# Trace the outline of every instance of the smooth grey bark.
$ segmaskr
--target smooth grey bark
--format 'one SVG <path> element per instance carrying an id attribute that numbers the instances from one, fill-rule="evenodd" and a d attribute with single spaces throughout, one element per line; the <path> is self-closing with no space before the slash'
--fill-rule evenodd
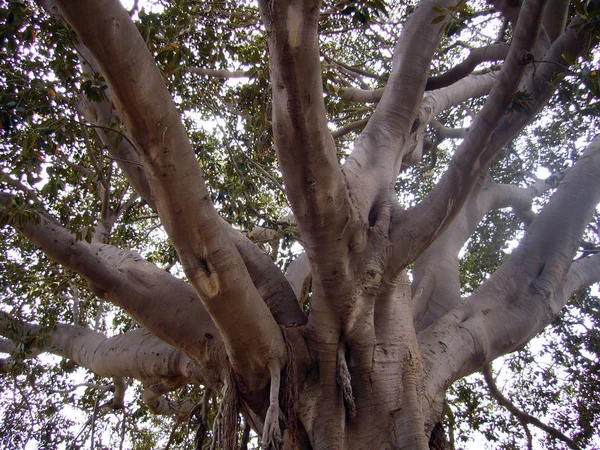
<path id="1" fill-rule="evenodd" d="M 250 389 L 263 389 L 268 381 L 269 374 L 265 366 L 267 360 L 284 357 L 284 344 L 279 328 L 252 282 L 241 257 L 228 237 L 213 206 L 181 119 L 151 55 L 128 14 L 117 1 L 89 2 L 62 1 L 58 3 L 63 15 L 76 30 L 99 64 L 111 90 L 114 102 L 142 156 L 158 212 L 166 231 L 177 251 L 184 270 L 222 334 L 231 361 Z M 249 339 L 256 343 L 255 351 L 249 352 L 244 348 Z M 244 312 L 233 317 L 232 311 Z"/>
<path id="2" fill-rule="evenodd" d="M 518 87 L 528 61 L 526 56 L 535 41 L 541 18 L 540 5 L 532 5 L 527 8 L 522 8 L 523 22 L 526 26 L 517 26 L 513 43 L 506 62 L 498 76 L 482 110 L 477 116 L 463 142 L 456 151 L 448 168 L 437 185 L 420 204 L 406 211 L 396 210 L 392 220 L 396 225 L 392 230 L 392 240 L 394 244 L 394 264 L 403 267 L 410 261 L 414 260 L 445 228 L 455 216 L 468 196 L 481 171 L 486 170 L 493 157 L 502 147 L 493 138 L 497 126 L 503 120 L 510 101 Z M 414 238 L 420 236 L 420 242 Z"/>
<path id="3" fill-rule="evenodd" d="M 526 236 L 496 272 L 467 299 L 422 333 L 418 338 L 424 355 L 428 395 L 435 396 L 453 380 L 470 373 L 500 355 L 518 348 L 530 339 L 555 318 L 573 293 L 565 285 L 574 255 L 579 247 L 582 234 L 600 200 L 600 140 L 598 136 L 567 175 L 547 204 L 528 228 Z"/>
<path id="4" fill-rule="evenodd" d="M 491 179 L 488 174 L 484 174 L 476 185 L 462 209 L 452 223 L 415 262 L 413 273 L 414 280 L 412 286 L 415 327 L 419 333 L 462 302 L 459 275 L 459 253 L 461 249 L 486 214 L 493 210 L 510 207 L 518 213 L 531 208 L 531 203 L 534 198 L 554 186 L 549 182 L 540 180 L 528 187 L 496 184 Z"/>

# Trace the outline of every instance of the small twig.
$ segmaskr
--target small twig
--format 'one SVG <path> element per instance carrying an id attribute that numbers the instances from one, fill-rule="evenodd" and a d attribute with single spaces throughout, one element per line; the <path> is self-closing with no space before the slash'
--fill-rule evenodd
<path id="1" fill-rule="evenodd" d="M 248 157 L 243 151 L 239 153 L 252 165 L 257 169 L 259 173 L 257 175 L 262 178 L 266 181 L 271 183 L 277 187 L 280 191 L 286 193 L 283 187 L 277 180 L 255 161 Z"/>
<path id="2" fill-rule="evenodd" d="M 350 123 L 336 130 L 331 133 L 333 138 L 338 138 L 347 134 L 355 130 L 364 128 L 367 124 L 370 119 L 370 115 L 369 117 Z"/>
<path id="3" fill-rule="evenodd" d="M 116 133 L 120 135 L 135 149 L 137 149 L 137 147 L 126 134 L 121 131 L 111 127 L 83 122 L 73 119 L 70 120 L 70 121 L 81 126 L 88 127 L 96 129 L 102 129 Z M 117 158 L 110 158 L 115 160 Z M 130 163 L 137 164 L 132 162 Z"/>
<path id="4" fill-rule="evenodd" d="M 93 152 L 93 148 L 89 134 L 84 126 L 82 132 L 85 145 L 86 151 L 96 172 L 98 178 L 102 184 L 105 190 L 110 191 L 110 186 L 96 157 Z"/>
<path id="5" fill-rule="evenodd" d="M 56 160 L 65 164 L 76 171 L 87 177 L 91 179 L 93 179 L 94 173 L 90 170 L 80 165 L 70 161 L 64 157 L 59 155 L 55 156 Z"/>
<path id="6" fill-rule="evenodd" d="M 179 423 L 176 421 L 173 427 L 169 436 L 168 442 L 164 448 L 164 450 L 168 450 L 173 442 L 176 432 L 179 427 Z"/>
<path id="7" fill-rule="evenodd" d="M 9 175 L 4 172 L 5 171 L 0 171 L 0 181 L 4 181 L 7 184 L 19 190 L 25 194 L 29 199 L 37 203 L 43 204 L 35 191 L 31 189 L 26 186 L 20 181 L 13 178 Z"/>

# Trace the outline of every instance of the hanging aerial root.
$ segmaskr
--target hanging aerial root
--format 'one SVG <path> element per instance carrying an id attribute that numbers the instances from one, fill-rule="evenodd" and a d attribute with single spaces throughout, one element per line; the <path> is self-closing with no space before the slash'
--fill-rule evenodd
<path id="1" fill-rule="evenodd" d="M 298 382 L 297 375 L 296 358 L 293 346 L 287 328 L 282 327 L 286 348 L 286 363 L 282 375 L 283 392 L 282 405 L 285 425 L 288 432 L 289 444 L 289 449 L 294 450 L 299 449 L 298 428 L 298 420 L 296 407 L 298 396 Z"/>
<path id="2" fill-rule="evenodd" d="M 345 357 L 344 345 L 341 342 L 338 347 L 337 356 L 337 382 L 341 389 L 349 417 L 353 420 L 356 418 L 356 407 L 351 384 L 351 378 Z"/>
<path id="3" fill-rule="evenodd" d="M 221 449 L 235 449 L 237 444 L 237 437 L 238 417 L 239 403 L 237 385 L 233 371 L 230 366 L 225 375 L 223 382 L 223 395 L 213 422 L 212 433 L 213 437 L 210 450 Z"/>
<path id="4" fill-rule="evenodd" d="M 192 410 L 189 415 L 188 426 L 192 424 L 193 420 L 197 422 L 194 440 L 194 450 L 202 450 L 208 427 L 208 417 L 209 399 L 213 392 L 211 388 L 205 386 L 205 390 L 202 399 Z"/>
<path id="5" fill-rule="evenodd" d="M 172 400 L 161 393 L 164 392 L 160 383 L 156 383 L 153 385 L 149 384 L 145 386 L 142 395 L 142 400 L 148 407 L 152 413 L 159 415 L 169 415 L 176 416 L 180 419 L 184 420 L 188 417 L 189 413 L 193 408 L 194 404 L 191 398 L 185 398 L 181 400 Z"/>
<path id="6" fill-rule="evenodd" d="M 220 407 L 220 423 L 218 439 L 221 448 L 226 449 L 232 449 L 236 448 L 239 404 L 237 385 L 233 369 L 230 368 L 227 372 L 227 377 L 224 384 L 224 389 L 223 396 Z"/>
<path id="7" fill-rule="evenodd" d="M 279 405 L 279 394 L 281 375 L 281 363 L 276 359 L 269 362 L 268 367 L 271 376 L 270 393 L 270 402 L 265 419 L 262 438 L 262 445 L 267 449 L 277 449 L 281 447 L 282 439 L 279 421 L 280 410 Z"/>

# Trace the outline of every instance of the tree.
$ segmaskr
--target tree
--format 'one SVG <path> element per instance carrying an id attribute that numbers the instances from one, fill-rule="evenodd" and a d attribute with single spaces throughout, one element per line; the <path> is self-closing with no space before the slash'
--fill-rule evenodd
<path id="1" fill-rule="evenodd" d="M 587 288 L 600 280 L 596 207 L 600 201 L 600 140 L 595 137 L 598 85 L 594 64 L 599 33 L 597 4 L 542 0 L 472 2 L 444 0 L 389 6 L 379 0 L 330 2 L 279 0 L 245 2 L 168 2 L 156 10 L 125 10 L 117 0 L 3 2 L 1 109 L 3 283 L 0 350 L 10 355 L 0 365 L 16 389 L 7 400 L 2 438 L 7 447 L 21 445 L 33 434 L 47 446 L 101 444 L 99 427 L 117 427 L 123 447 L 127 430 L 144 429 L 145 411 L 126 404 L 125 390 L 132 385 L 152 413 L 192 420 L 196 446 L 245 447 L 252 428 L 266 448 L 453 448 L 444 436 L 442 421 L 451 432 L 482 414 L 475 407 L 462 410 L 477 387 L 452 384 L 482 369 L 491 394 L 524 428 L 502 445 L 532 445 L 531 424 L 549 433 L 549 446 L 585 447 L 597 439 L 598 405 L 593 395 L 598 366 L 598 304 Z M 500 392 L 489 363 L 519 349 L 512 369 L 525 370 L 535 361 L 526 343 L 551 324 L 553 336 L 569 337 L 552 356 L 568 370 L 586 370 L 586 379 L 572 396 L 580 403 L 575 423 L 558 419 L 565 433 L 528 413 Z M 55 404 L 72 397 L 72 382 L 63 374 L 87 368 L 86 394 L 79 401 L 93 412 L 77 437 L 68 431 L 69 421 Z M 123 410 L 119 424 L 101 424 L 101 410 Z M 157 445 L 151 435 L 137 434 L 137 449 Z M 529 393 L 547 417 L 551 400 Z M 35 362 L 46 351 L 60 357 L 59 363 Z M 184 438 L 178 421 L 166 446 Z M 50 401 L 46 409 L 32 404 L 33 397 Z M 546 180 L 535 177 L 542 166 L 552 173 Z M 565 355 L 575 355 L 579 365 L 569 364 Z M 544 371 L 545 382 L 559 382 Z M 487 430 L 488 439 L 504 437 Z"/>

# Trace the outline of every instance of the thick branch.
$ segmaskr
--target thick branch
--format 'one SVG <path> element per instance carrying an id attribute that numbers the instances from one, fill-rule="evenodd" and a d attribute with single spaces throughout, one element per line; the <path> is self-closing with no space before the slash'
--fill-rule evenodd
<path id="1" fill-rule="evenodd" d="M 497 78 L 494 86 L 482 110 L 475 120 L 462 144 L 457 150 L 447 170 L 433 191 L 417 206 L 406 211 L 397 211 L 393 218 L 393 225 L 391 237 L 394 244 L 393 259 L 397 270 L 414 260 L 439 235 L 460 209 L 482 170 L 485 170 L 500 147 L 497 141 L 490 145 L 494 131 L 504 116 L 512 98 L 519 86 L 526 67 L 530 62 L 530 49 L 534 46 L 540 24 L 544 4 L 544 0 L 531 0 L 524 3 L 508 57 Z"/>
<path id="2" fill-rule="evenodd" d="M 477 66 L 483 62 L 497 61 L 502 60 L 507 57 L 509 48 L 508 44 L 501 43 L 492 45 L 485 47 L 473 49 L 465 60 L 458 64 L 448 71 L 441 75 L 432 77 L 427 80 L 426 90 L 433 90 L 448 86 L 469 75 Z"/>
<path id="3" fill-rule="evenodd" d="M 450 128 L 445 126 L 438 121 L 434 119 L 430 124 L 432 128 L 436 133 L 439 139 L 462 139 L 465 137 L 468 130 L 467 128 Z"/>
<path id="4" fill-rule="evenodd" d="M 297 302 L 293 286 L 286 279 L 282 272 L 274 263 L 271 257 L 259 248 L 242 233 L 228 225 L 229 234 L 239 252 L 258 291 L 277 323 L 282 325 L 301 324 L 306 323 L 306 317 Z"/>
<path id="5" fill-rule="evenodd" d="M 566 283 L 573 258 L 579 248 L 582 234 L 600 201 L 600 136 L 588 146 L 584 154 L 567 174 L 557 190 L 529 227 L 526 236 L 495 273 L 461 305 L 455 308 L 420 335 L 421 348 L 427 363 L 428 393 L 435 396 L 452 381 L 476 370 L 484 364 L 523 345 L 555 318 L 568 300 L 572 292 Z"/>
<path id="6" fill-rule="evenodd" d="M 115 0 L 105 0 L 100 2 L 63 0 L 59 4 L 64 16 L 76 30 L 99 64 L 108 83 L 115 103 L 142 156 L 158 212 L 165 228 L 178 253 L 185 272 L 220 330 L 233 365 L 249 384 L 263 387 L 269 375 L 266 365 L 269 359 L 283 357 L 284 343 L 277 325 L 250 279 L 241 258 L 228 237 L 213 206 L 194 153 L 176 108 L 151 55 L 137 29 L 119 2 Z M 256 343 L 250 352 L 245 344 L 249 341 Z"/>
<path id="7" fill-rule="evenodd" d="M 372 90 L 368 89 L 350 88 L 343 88 L 340 93 L 340 98 L 345 100 L 357 102 L 372 103 L 378 103 L 381 99 L 383 95 L 384 89 L 382 88 Z"/>
<path id="8" fill-rule="evenodd" d="M 600 255 L 598 252 L 597 254 L 591 255 L 573 262 L 567 278 L 566 287 L 566 291 L 569 298 L 576 293 L 592 285 L 592 284 L 600 282 Z"/>
<path id="9" fill-rule="evenodd" d="M 519 210 L 529 208 L 534 198 L 553 186 L 541 179 L 529 187 L 520 187 L 512 185 L 496 184 L 486 175 L 478 182 L 461 211 L 450 225 L 416 261 L 413 271 L 413 302 L 415 325 L 416 331 L 422 331 L 453 308 L 461 303 L 459 272 L 459 253 L 470 236 L 475 232 L 476 228 L 486 214 L 495 209 L 510 207 Z"/>
<path id="10" fill-rule="evenodd" d="M 309 277 L 310 275 L 310 264 L 306 253 L 303 253 L 295 259 L 289 265 L 286 273 L 286 277 L 295 294 L 297 299 L 302 303 L 303 303 L 302 299 L 308 294 L 308 290 L 310 281 Z"/>
<path id="11" fill-rule="evenodd" d="M 84 327 L 64 324 L 58 324 L 49 331 L 43 330 L 40 326 L 19 321 L 7 313 L 0 312 L 0 334 L 13 341 L 25 342 L 33 349 L 54 354 L 71 360 L 82 367 L 87 368 L 98 375 L 106 377 L 130 377 L 140 380 L 169 380 L 173 385 L 173 389 L 189 383 L 199 383 L 217 379 L 219 370 L 209 366 L 203 368 L 208 375 L 212 369 L 214 373 L 205 378 L 202 373 L 182 351 L 176 349 L 161 341 L 145 330 L 141 329 L 132 331 L 110 338 Z"/>
<path id="12" fill-rule="evenodd" d="M 442 28 L 439 24 L 431 24 L 437 14 L 433 7 L 446 7 L 453 4 L 453 0 L 435 1 L 426 0 L 420 3 L 406 21 L 394 52 L 392 72 L 382 97 L 368 123 L 355 144 L 354 150 L 344 165 L 344 169 L 354 202 L 361 214 L 366 217 L 378 197 L 387 195 L 399 172 L 403 155 L 407 151 L 408 138 L 417 115 L 425 88 L 431 60 L 439 42 Z"/>
<path id="13" fill-rule="evenodd" d="M 363 119 L 352 122 L 342 127 L 341 127 L 334 131 L 332 133 L 333 138 L 338 138 L 343 136 L 355 130 L 358 130 L 364 128 L 371 118 L 369 117 Z"/>
<path id="14" fill-rule="evenodd" d="M 351 212 L 348 195 L 340 166 L 337 160 L 335 145 L 328 127 L 322 92 L 322 83 L 318 36 L 319 2 L 314 0 L 302 2 L 285 0 L 260 1 L 262 16 L 268 35 L 271 75 L 273 90 L 273 126 L 276 147 L 288 197 L 306 247 L 311 257 L 323 251 L 325 242 L 329 242 L 341 233 Z"/>
<path id="15" fill-rule="evenodd" d="M 555 41 L 564 31 L 567 23 L 569 6 L 572 3 L 568 0 L 549 0 L 549 4 L 543 18 L 543 26 L 551 41 Z"/>
<path id="16" fill-rule="evenodd" d="M 493 86 L 498 74 L 494 72 L 489 72 L 485 74 L 473 75 L 464 78 L 449 86 L 436 90 L 426 92 L 424 96 L 421 104 L 417 121 L 418 125 L 422 127 L 433 121 L 438 114 L 454 106 L 457 106 L 470 99 L 481 97 L 488 94 Z"/>
<path id="17" fill-rule="evenodd" d="M 39 217 L 34 221 L 27 221 L 18 229 L 21 233 L 42 250 L 47 256 L 63 266 L 72 270 L 88 280 L 92 289 L 100 296 L 121 307 L 136 320 L 160 339 L 176 347 L 201 360 L 212 352 L 222 352 L 222 342 L 219 332 L 191 286 L 152 264 L 147 263 L 136 253 L 119 249 L 110 245 L 95 243 L 90 244 L 84 241 L 78 240 L 65 229 L 44 217 Z M 11 196 L 2 193 L 2 207 L 12 200 Z M 0 210 L 0 215 L 11 214 L 11 209 Z"/>

